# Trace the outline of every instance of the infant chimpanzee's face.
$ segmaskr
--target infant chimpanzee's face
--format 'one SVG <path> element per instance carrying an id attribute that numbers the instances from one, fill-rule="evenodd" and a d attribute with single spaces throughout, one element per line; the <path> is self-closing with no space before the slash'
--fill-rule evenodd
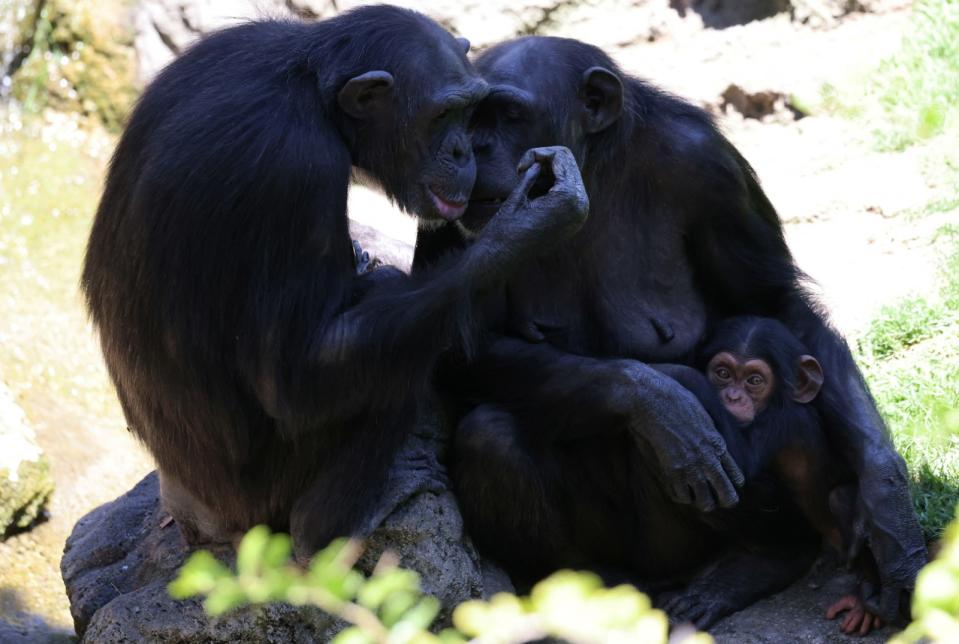
<path id="1" fill-rule="evenodd" d="M 717 354 L 708 363 L 707 374 L 710 381 L 717 390 L 723 404 L 730 413 L 743 424 L 751 423 L 766 407 L 776 385 L 773 372 L 767 362 L 758 358 L 743 358 L 726 351 Z"/>

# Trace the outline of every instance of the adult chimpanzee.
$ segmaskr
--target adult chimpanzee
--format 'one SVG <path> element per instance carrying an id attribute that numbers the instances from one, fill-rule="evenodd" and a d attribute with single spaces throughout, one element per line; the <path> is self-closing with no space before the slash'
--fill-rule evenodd
<path id="1" fill-rule="evenodd" d="M 680 511 L 672 500 L 704 510 L 736 504 L 737 473 L 714 426 L 688 392 L 644 363 L 689 361 L 693 348 L 717 320 L 749 313 L 779 319 L 818 356 L 829 378 L 814 404 L 836 449 L 850 464 L 859 483 L 858 503 L 866 525 L 856 539 L 869 541 L 881 574 L 880 616 L 891 620 L 901 611 L 927 554 L 909 496 L 905 470 L 846 345 L 804 293 L 801 274 L 789 253 L 778 217 L 748 164 L 703 111 L 622 73 L 608 56 L 596 48 L 572 40 L 529 37 L 492 47 L 474 62 L 492 88 L 474 118 L 473 143 L 479 170 L 469 209 L 458 225 L 420 233 L 414 266 L 420 270 L 451 247 L 463 246 L 462 231 L 479 230 L 514 186 L 512 167 L 521 150 L 543 143 L 564 144 L 574 151 L 591 199 L 591 218 L 578 234 L 554 251 L 532 260 L 511 279 L 489 341 L 467 368 L 450 367 L 437 378 L 463 405 L 453 453 L 454 478 L 468 525 L 481 545 L 517 571 L 538 575 L 560 565 L 612 565 L 645 577 L 671 575 L 701 558 L 708 539 L 690 538 L 684 525 L 693 509 Z"/>
<path id="2" fill-rule="evenodd" d="M 388 468 L 407 431 L 439 350 L 470 334 L 471 300 L 495 284 L 522 256 L 575 230 L 585 217 L 587 202 L 574 160 L 566 149 L 535 151 L 526 166 L 551 165 L 557 181 L 547 196 L 528 203 L 525 183 L 467 254 L 413 281 L 393 269 L 357 276 L 345 207 L 352 164 L 372 174 L 399 205 L 427 220 L 461 215 L 476 174 L 467 131 L 470 113 L 487 89 L 465 56 L 468 47 L 421 14 L 386 6 L 361 8 L 322 23 L 260 22 L 225 30 L 202 41 L 159 75 L 142 97 L 117 148 L 91 234 L 82 283 L 129 426 L 157 458 L 165 504 L 190 541 L 229 540 L 258 522 L 291 531 L 298 554 L 307 554 L 331 538 L 355 531 L 385 491 Z"/>
<path id="3" fill-rule="evenodd" d="M 682 593 L 675 595 L 664 607 L 676 619 L 710 623 L 720 616 L 719 609 L 741 607 L 789 582 L 797 570 L 796 562 L 815 553 L 808 529 L 811 525 L 825 542 L 841 553 L 848 552 L 854 523 L 855 479 L 849 466 L 836 452 L 823 431 L 818 411 L 811 403 L 818 396 L 825 379 L 820 363 L 788 329 L 774 319 L 743 316 L 722 321 L 712 333 L 697 361 L 701 371 L 679 365 L 654 365 L 693 392 L 711 415 L 736 460 L 745 469 L 746 483 L 738 508 L 703 514 L 705 523 L 722 534 L 734 536 L 731 548 L 764 548 L 769 555 L 781 554 L 779 562 L 767 555 L 748 575 L 723 577 L 745 571 L 716 566 L 700 576 Z M 863 587 L 835 602 L 826 612 L 829 618 L 848 610 L 841 627 L 844 632 L 865 634 L 882 623 L 862 602 L 867 586 L 875 583 L 875 564 L 867 547 L 853 561 L 863 575 Z M 722 588 L 723 602 L 708 601 L 718 588 Z M 797 522 L 800 512 L 807 520 L 806 526 Z M 749 551 L 738 556 L 748 558 Z"/>

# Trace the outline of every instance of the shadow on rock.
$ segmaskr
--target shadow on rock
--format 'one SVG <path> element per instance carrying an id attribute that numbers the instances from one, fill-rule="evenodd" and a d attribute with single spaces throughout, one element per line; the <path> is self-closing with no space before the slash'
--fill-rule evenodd
<path id="1" fill-rule="evenodd" d="M 26 608 L 17 590 L 10 588 L 0 588 L 0 642 L 7 644 L 35 644 L 39 642 L 53 644 L 65 643 L 74 641 L 72 634 L 63 628 L 52 625 L 42 618 L 29 612 Z"/>
<path id="2" fill-rule="evenodd" d="M 83 642 L 326 642 L 344 625 L 315 608 L 276 604 L 241 609 L 219 618 L 207 618 L 198 600 L 174 601 L 165 590 L 191 551 L 174 522 L 167 521 L 160 501 L 158 477 L 152 472 L 123 496 L 92 511 L 78 522 L 67 541 L 61 567 L 76 631 Z M 439 422 L 434 418 L 420 423 L 419 432 L 411 437 L 391 471 L 391 492 L 370 519 L 366 554 L 359 564 L 369 572 L 379 553 L 388 548 L 399 556 L 401 565 L 420 573 L 422 590 L 439 598 L 444 608 L 439 621 L 448 623 L 449 611 L 464 600 L 511 588 L 504 574 L 482 561 L 465 535 L 462 520 L 437 457 L 443 447 Z M 227 546 L 209 550 L 222 561 L 232 566 L 235 553 Z"/>

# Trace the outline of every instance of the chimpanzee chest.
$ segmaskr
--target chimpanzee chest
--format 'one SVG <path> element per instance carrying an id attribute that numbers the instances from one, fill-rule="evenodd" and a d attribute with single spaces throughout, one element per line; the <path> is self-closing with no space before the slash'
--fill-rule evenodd
<path id="1" fill-rule="evenodd" d="M 600 240 L 586 238 L 588 242 L 538 259 L 530 264 L 509 282 L 508 297 L 511 325 L 515 329 L 532 322 L 550 344 L 571 352 L 586 355 L 634 358 L 646 362 L 679 362 L 686 358 L 700 340 L 706 326 L 707 310 L 678 230 L 668 225 L 656 226 L 653 222 L 638 232 L 632 227 L 620 236 L 610 235 Z"/>

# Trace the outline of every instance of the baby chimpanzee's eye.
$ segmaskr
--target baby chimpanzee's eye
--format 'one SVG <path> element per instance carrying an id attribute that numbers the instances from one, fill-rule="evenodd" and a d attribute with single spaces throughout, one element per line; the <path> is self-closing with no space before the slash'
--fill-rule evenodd
<path id="1" fill-rule="evenodd" d="M 757 374 L 753 374 L 747 378 L 747 384 L 757 387 L 761 386 L 765 384 L 765 380 L 762 376 Z"/>
<path id="2" fill-rule="evenodd" d="M 724 367 L 718 367 L 714 372 L 717 378 L 723 380 L 727 380 L 731 378 L 731 373 L 728 368 Z"/>

